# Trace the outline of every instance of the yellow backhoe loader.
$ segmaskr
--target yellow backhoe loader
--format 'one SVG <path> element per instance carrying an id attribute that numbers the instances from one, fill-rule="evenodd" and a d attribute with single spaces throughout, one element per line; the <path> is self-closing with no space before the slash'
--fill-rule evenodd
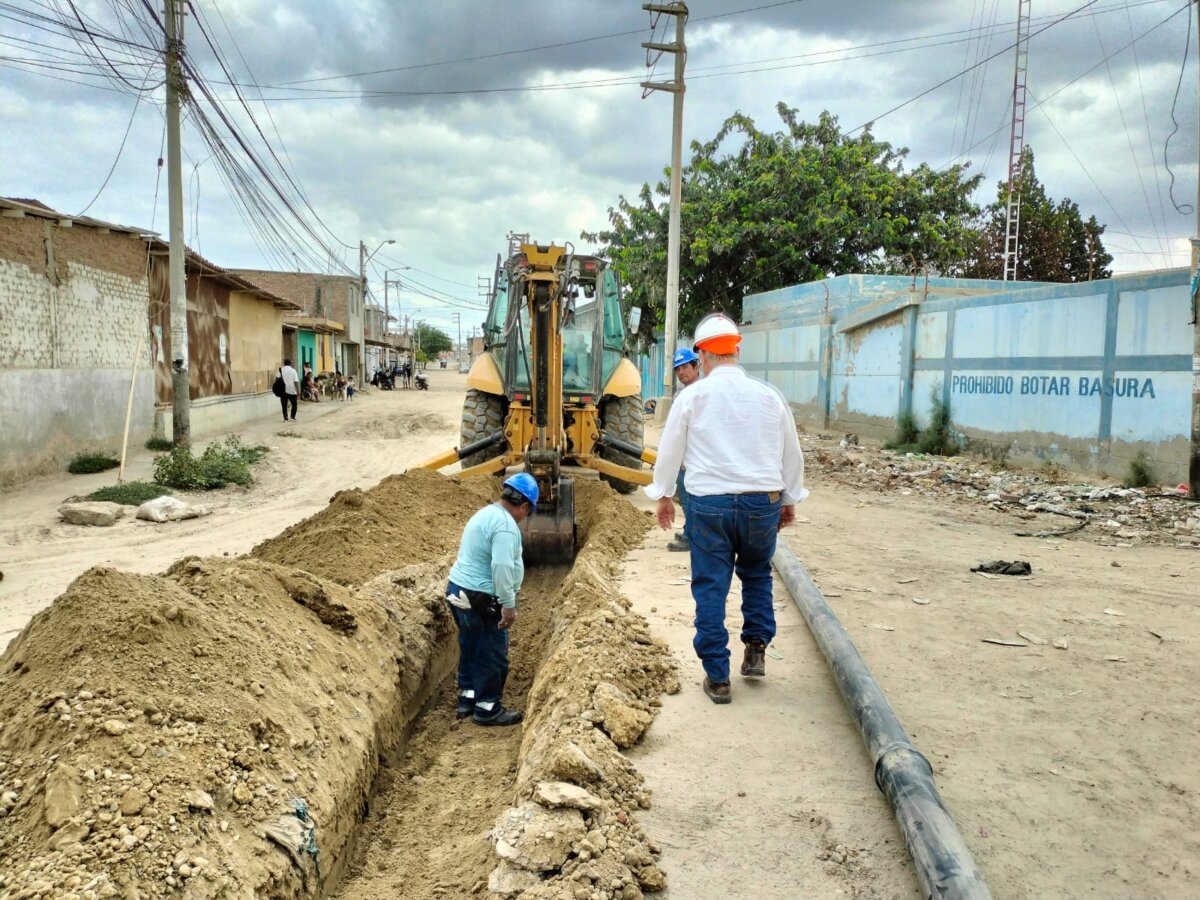
<path id="1" fill-rule="evenodd" d="M 571 562 L 576 548 L 574 481 L 563 470 L 564 465 L 591 468 L 619 491 L 628 492 L 652 479 L 642 464 L 656 462 L 654 451 L 643 447 L 643 415 L 639 371 L 626 356 L 626 333 L 615 272 L 599 257 L 576 255 L 570 245 L 538 245 L 523 235 L 510 236 L 508 260 L 498 260 L 485 328 L 485 350 L 469 371 L 460 445 L 418 465 L 435 470 L 462 461 L 462 476 L 493 474 L 503 476 L 511 466 L 520 466 L 537 479 L 541 496 L 535 513 L 522 522 L 526 560 L 535 565 Z"/>

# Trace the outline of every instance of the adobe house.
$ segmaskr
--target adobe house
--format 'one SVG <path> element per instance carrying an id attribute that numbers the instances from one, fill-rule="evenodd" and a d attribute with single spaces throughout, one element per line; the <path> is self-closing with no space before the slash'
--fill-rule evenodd
<path id="1" fill-rule="evenodd" d="M 59 470 L 77 453 L 87 450 L 119 451 L 131 389 L 130 447 L 137 447 L 155 430 L 170 435 L 169 314 L 166 292 L 167 244 L 142 229 L 58 212 L 37 201 L 0 198 L 0 487 L 37 474 Z M 229 274 L 191 252 L 187 258 L 190 375 L 193 406 L 191 421 L 194 434 L 230 427 L 278 410 L 269 386 L 283 346 L 283 316 L 297 306 Z"/>

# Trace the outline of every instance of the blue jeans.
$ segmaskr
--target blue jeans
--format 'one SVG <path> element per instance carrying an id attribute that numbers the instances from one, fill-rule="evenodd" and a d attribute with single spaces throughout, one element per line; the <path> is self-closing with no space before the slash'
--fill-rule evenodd
<path id="1" fill-rule="evenodd" d="M 684 514 L 684 523 L 682 531 L 686 540 L 689 536 L 689 532 L 691 521 L 691 516 L 689 510 L 689 504 L 691 496 L 687 491 L 684 483 L 685 477 L 685 469 L 681 467 L 678 474 L 676 484 L 677 489 L 676 494 Z"/>
<path id="2" fill-rule="evenodd" d="M 709 679 L 714 682 L 728 682 L 730 678 L 728 635 L 724 620 L 727 594 L 735 571 L 742 585 L 742 641 L 760 640 L 769 644 L 776 632 L 773 603 L 771 561 L 775 550 L 781 506 L 778 494 L 753 493 L 690 497 L 688 507 L 691 545 L 692 593 L 696 607 L 694 648 Z"/>
<path id="3" fill-rule="evenodd" d="M 474 691 L 475 704 L 500 701 L 508 674 L 508 631 L 499 629 L 497 620 L 483 617 L 473 609 L 461 609 L 447 602 L 457 625 L 460 653 L 458 672 L 459 692 Z M 451 582 L 448 586 L 447 593 L 462 594 L 462 589 Z"/>

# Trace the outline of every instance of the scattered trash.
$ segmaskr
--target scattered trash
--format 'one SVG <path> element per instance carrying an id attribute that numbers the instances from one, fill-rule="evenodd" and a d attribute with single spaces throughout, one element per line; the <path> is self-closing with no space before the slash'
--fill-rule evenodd
<path id="1" fill-rule="evenodd" d="M 1115 609 L 1111 608 L 1105 608 L 1103 611 L 1104 614 L 1111 616 L 1124 617 L 1126 614 Z"/>
<path id="2" fill-rule="evenodd" d="M 1003 560 L 996 560 L 981 563 L 971 569 L 971 571 L 986 574 L 1016 576 L 1027 576 L 1032 574 L 1032 566 L 1028 561 L 1020 560 L 1009 561 Z"/>
<path id="3" fill-rule="evenodd" d="M 1056 649 L 1061 650 L 1068 650 L 1068 644 L 1066 638 L 1054 638 L 1051 645 Z"/>
<path id="4" fill-rule="evenodd" d="M 906 490 L 917 495 L 935 496 L 971 503 L 1032 521 L 1046 515 L 1063 516 L 1076 520 L 1064 534 L 1109 545 L 1118 530 L 1139 541 L 1200 549 L 1200 516 L 1195 515 L 1199 507 L 1177 486 L 1138 488 L 1086 483 L 1057 484 L 1038 471 L 997 469 L 986 461 L 961 457 L 938 457 L 894 452 L 870 446 L 841 445 L 833 435 L 801 434 L 807 469 L 852 488 L 857 494 L 856 507 L 866 506 L 864 492 L 888 493 Z M 1061 536 L 1034 526 L 1029 527 L 1027 536 Z"/>
<path id="5" fill-rule="evenodd" d="M 1081 693 L 1082 693 L 1082 689 L 1080 689 L 1069 693 L 1067 696 L 1075 696 Z"/>
<path id="6" fill-rule="evenodd" d="M 1122 656 L 1115 655 L 1105 656 L 1105 661 L 1114 662 L 1125 662 L 1127 661 L 1126 657 Z"/>
<path id="7" fill-rule="evenodd" d="M 1028 631 L 1018 631 L 1017 634 L 1030 643 L 1036 645 L 1046 645 L 1048 642 L 1044 639 Z"/>
<path id="8" fill-rule="evenodd" d="M 1006 639 L 994 638 L 983 638 L 982 642 L 996 645 L 1014 647 L 1026 647 L 1030 645 L 1022 641 L 1015 641 Z"/>
<path id="9" fill-rule="evenodd" d="M 928 605 L 932 602 L 926 598 L 917 597 L 913 597 L 912 602 L 919 605 Z"/>
<path id="10" fill-rule="evenodd" d="M 772 649 L 768 648 L 767 653 L 771 658 L 778 660 L 783 660 L 784 656 Z"/>
<path id="11" fill-rule="evenodd" d="M 920 579 L 916 578 L 904 578 L 897 581 L 898 584 L 903 585 L 917 582 Z"/>
<path id="12" fill-rule="evenodd" d="M 868 624 L 863 627 L 869 628 L 891 632 L 895 630 L 894 627 L 883 624 L 874 623 Z"/>

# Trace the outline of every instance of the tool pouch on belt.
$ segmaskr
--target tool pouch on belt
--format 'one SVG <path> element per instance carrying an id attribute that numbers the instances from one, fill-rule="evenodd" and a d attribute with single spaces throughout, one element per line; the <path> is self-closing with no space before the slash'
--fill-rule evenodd
<path id="1" fill-rule="evenodd" d="M 499 622 L 501 618 L 501 605 L 496 597 L 483 592 L 462 588 L 461 593 L 466 596 L 472 609 L 484 622 Z"/>

